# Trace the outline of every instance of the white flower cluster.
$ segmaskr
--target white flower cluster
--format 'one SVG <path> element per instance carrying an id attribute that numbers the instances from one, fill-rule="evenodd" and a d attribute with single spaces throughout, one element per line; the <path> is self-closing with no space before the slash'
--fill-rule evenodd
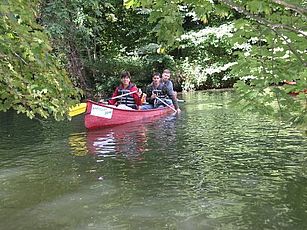
<path id="1" fill-rule="evenodd" d="M 276 47 L 278 48 L 269 49 L 269 51 L 273 51 L 273 54 L 276 54 L 278 52 L 283 52 L 284 50 L 284 48 L 280 47 Z"/>
<path id="2" fill-rule="evenodd" d="M 284 53 L 286 54 L 280 58 L 282 59 L 286 59 L 290 58 L 291 54 L 291 52 L 292 51 L 288 50 Z"/>
<path id="3" fill-rule="evenodd" d="M 297 35 L 300 37 L 307 36 L 307 31 L 304 31 L 300 30 L 298 31 L 302 34 Z"/>
<path id="4" fill-rule="evenodd" d="M 186 16 L 192 17 L 192 21 L 198 21 L 199 19 L 194 11 L 193 11 L 186 13 Z"/>
<path id="5" fill-rule="evenodd" d="M 230 68 L 232 66 L 237 64 L 237 62 L 231 62 L 219 67 L 217 64 L 212 64 L 214 65 L 209 66 L 206 68 L 204 68 L 200 66 L 196 66 L 194 70 L 194 76 L 196 76 L 198 83 L 207 78 L 207 76 L 214 75 L 212 74 L 223 72 Z M 223 79 L 226 80 L 228 79 Z"/>
<path id="6" fill-rule="evenodd" d="M 219 73 L 225 71 L 231 67 L 232 66 L 237 64 L 237 62 L 232 62 L 228 63 L 222 66 L 219 66 L 216 64 L 206 67 L 208 68 L 203 69 L 204 73 L 207 75 L 211 75 L 215 73 Z"/>
<path id="7" fill-rule="evenodd" d="M 245 57 L 247 57 L 251 55 L 252 44 L 255 44 L 260 41 L 265 41 L 265 39 L 260 39 L 257 37 L 251 37 L 247 42 L 240 44 L 236 42 L 233 46 L 232 49 L 234 50 L 238 49 L 246 52 L 243 53 Z"/>
<path id="8" fill-rule="evenodd" d="M 259 39 L 258 37 L 252 37 L 245 43 L 240 44 L 236 42 L 233 46 L 232 49 L 239 49 L 245 51 L 249 51 L 247 52 L 251 51 L 252 45 L 252 44 L 256 44 L 257 42 L 261 41 L 265 42 L 267 40 L 263 39 Z"/>
<path id="9" fill-rule="evenodd" d="M 250 51 L 252 46 L 252 45 L 248 43 L 244 43 L 240 44 L 236 42 L 233 46 L 232 49 L 239 49 L 245 51 Z"/>
<path id="10" fill-rule="evenodd" d="M 255 44 L 260 41 L 262 42 L 266 42 L 267 40 L 266 39 L 262 39 L 257 37 L 251 37 L 248 41 L 249 43 L 254 44 Z"/>
<path id="11" fill-rule="evenodd" d="M 235 29 L 233 24 L 232 23 L 230 24 L 224 24 L 218 27 L 208 27 L 197 32 L 189 32 L 181 36 L 178 40 L 178 41 L 182 41 L 186 40 L 191 41 L 194 45 L 198 45 L 209 39 L 211 35 L 215 36 L 218 39 L 220 39 L 225 36 L 228 37 L 232 37 L 233 35 L 234 29 Z"/>
<path id="12" fill-rule="evenodd" d="M 255 79 L 257 79 L 257 77 L 252 75 L 246 75 L 248 76 L 244 76 L 240 78 L 240 80 L 245 81 Z"/>
<path id="13" fill-rule="evenodd" d="M 193 76 L 191 80 L 186 81 L 183 85 L 183 91 L 187 91 L 195 89 L 195 87 L 199 86 L 199 85 L 207 80 L 208 76 L 209 76 L 215 73 L 219 73 L 225 71 L 231 67 L 232 66 L 237 64 L 237 62 L 231 62 L 226 64 L 222 66 L 218 66 L 218 64 L 214 64 L 205 68 L 202 66 L 196 64 L 190 63 L 188 59 L 185 59 L 182 64 L 183 64 L 185 71 L 189 76 Z M 226 74 L 223 80 L 226 80 L 230 77 Z"/>
<path id="14" fill-rule="evenodd" d="M 285 44 L 291 43 L 291 39 L 284 35 L 281 37 L 283 37 L 282 42 L 282 44 L 287 45 Z"/>

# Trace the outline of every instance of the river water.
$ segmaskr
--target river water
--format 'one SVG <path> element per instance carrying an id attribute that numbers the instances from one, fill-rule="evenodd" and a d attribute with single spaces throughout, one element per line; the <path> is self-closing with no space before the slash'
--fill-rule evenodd
<path id="1" fill-rule="evenodd" d="M 227 104 L 233 96 L 232 92 L 198 92 L 182 96 L 186 101 L 181 104 L 182 112 L 178 115 L 172 115 L 142 124 L 131 124 L 88 132 L 84 129 L 82 115 L 66 122 L 29 120 L 12 112 L 0 115 L 0 229 L 10 230 L 29 229 L 81 229 L 209 229 L 307 229 L 307 137 L 289 126 L 255 114 L 244 114 Z"/>

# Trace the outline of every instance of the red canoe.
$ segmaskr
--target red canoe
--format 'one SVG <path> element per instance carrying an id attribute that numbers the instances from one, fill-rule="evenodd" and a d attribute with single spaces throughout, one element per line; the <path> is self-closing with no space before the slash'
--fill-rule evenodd
<path id="1" fill-rule="evenodd" d="M 141 120 L 164 115 L 173 111 L 170 107 L 166 107 L 156 109 L 146 110 L 133 110 L 121 109 L 114 106 L 102 104 L 103 103 L 94 102 L 88 99 L 87 104 L 85 118 L 85 127 L 88 129 L 94 129 L 113 126 Z"/>

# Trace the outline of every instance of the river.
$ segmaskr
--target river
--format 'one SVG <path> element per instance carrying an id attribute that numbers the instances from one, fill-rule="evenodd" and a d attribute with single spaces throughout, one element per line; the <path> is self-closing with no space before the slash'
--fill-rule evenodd
<path id="1" fill-rule="evenodd" d="M 183 95 L 185 102 L 180 104 L 182 111 L 179 115 L 171 115 L 141 124 L 131 124 L 93 131 L 86 131 L 83 124 L 82 116 L 63 122 L 30 120 L 14 112 L 0 113 L 0 229 L 6 230 L 31 229 L 66 229 L 70 230 L 101 229 L 200 229 L 204 230 L 223 229 L 307 229 L 307 137 L 297 130 L 287 125 L 256 114 L 242 113 L 228 104 L 234 93 L 227 92 L 199 92 Z"/>

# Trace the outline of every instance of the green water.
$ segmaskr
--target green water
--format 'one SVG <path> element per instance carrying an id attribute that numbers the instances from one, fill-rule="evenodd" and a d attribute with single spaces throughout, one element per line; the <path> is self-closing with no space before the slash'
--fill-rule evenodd
<path id="1" fill-rule="evenodd" d="M 199 92 L 184 96 L 185 103 L 181 104 L 182 112 L 177 116 L 170 116 L 142 124 L 131 124 L 108 129 L 87 132 L 83 126 L 82 117 L 77 117 L 70 122 L 32 121 L 12 113 L 0 115 L 0 229 L 74 229 L 230 229 L 307 229 L 307 138 L 291 127 L 254 114 L 243 114 L 227 104 L 232 96 L 232 92 L 214 93 Z"/>

